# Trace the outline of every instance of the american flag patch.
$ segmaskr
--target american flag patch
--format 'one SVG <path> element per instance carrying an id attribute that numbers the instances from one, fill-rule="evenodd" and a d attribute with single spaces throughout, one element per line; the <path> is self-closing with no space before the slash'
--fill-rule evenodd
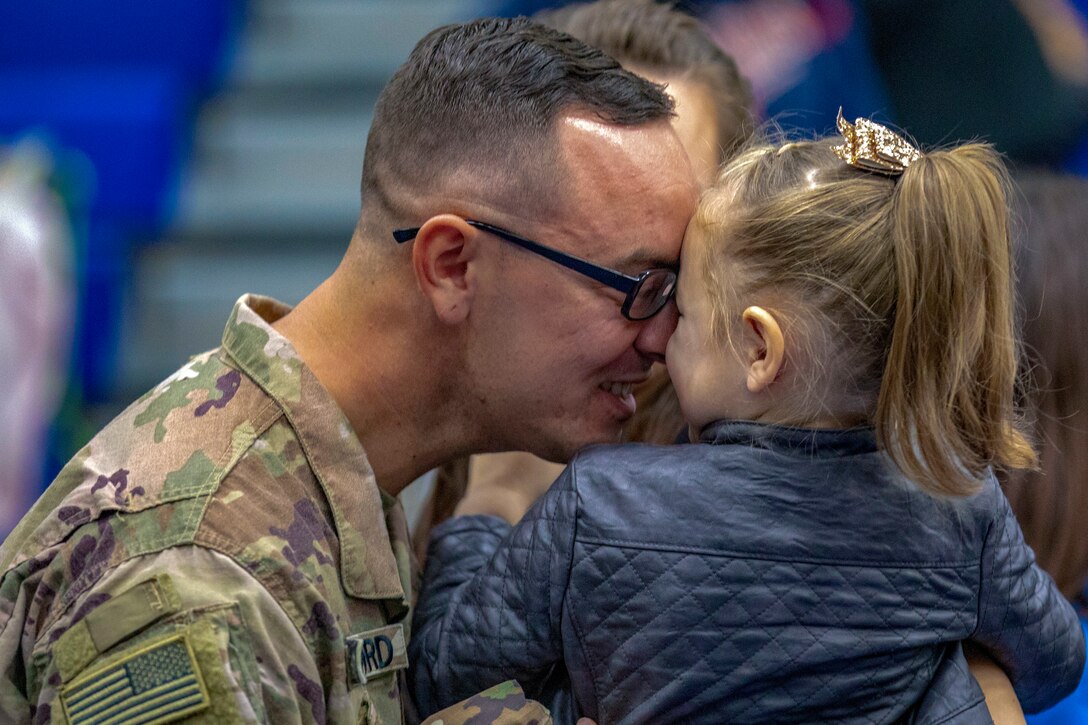
<path id="1" fill-rule="evenodd" d="M 71 725 L 115 725 L 135 723 L 166 723 L 188 716 L 208 706 L 209 698 L 190 645 L 185 634 L 156 639 L 121 658 L 80 676 L 62 688 L 61 697 L 65 712 Z"/>

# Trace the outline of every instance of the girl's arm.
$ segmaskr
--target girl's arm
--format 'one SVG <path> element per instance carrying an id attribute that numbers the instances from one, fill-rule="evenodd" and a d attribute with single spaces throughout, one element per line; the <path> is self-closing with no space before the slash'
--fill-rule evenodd
<path id="1" fill-rule="evenodd" d="M 1008 676 L 1024 711 L 1036 712 L 1055 703 L 1073 691 L 1078 685 L 1085 660 L 1084 634 L 1072 607 L 1059 592 L 1052 579 L 1035 564 L 1034 554 L 1025 543 L 1019 526 L 1003 494 L 997 489 L 998 511 L 987 537 L 983 552 L 978 627 L 970 640 L 982 646 Z"/>
<path id="2" fill-rule="evenodd" d="M 496 516 L 458 516 L 436 527 L 432 535 L 410 643 L 412 689 L 421 713 L 429 713 L 469 696 L 486 686 L 515 678 L 530 695 L 562 657 L 560 626 L 572 555 L 577 498 L 570 467 L 514 528 Z"/>

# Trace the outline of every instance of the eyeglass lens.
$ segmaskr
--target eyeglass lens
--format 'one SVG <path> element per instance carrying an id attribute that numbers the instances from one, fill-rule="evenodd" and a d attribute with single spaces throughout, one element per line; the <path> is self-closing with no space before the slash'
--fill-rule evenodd
<path id="1" fill-rule="evenodd" d="M 642 320 L 652 316 L 665 306 L 672 295 L 676 282 L 676 273 L 670 270 L 661 269 L 651 271 L 642 278 L 637 289 L 633 293 L 627 313 L 628 317 L 633 320 Z"/>

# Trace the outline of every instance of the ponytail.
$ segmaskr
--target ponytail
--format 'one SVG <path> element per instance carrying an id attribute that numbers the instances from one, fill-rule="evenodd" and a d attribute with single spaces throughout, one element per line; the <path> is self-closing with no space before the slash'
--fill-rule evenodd
<path id="1" fill-rule="evenodd" d="M 821 415 L 862 413 L 874 424 L 879 445 L 902 474 L 933 495 L 962 496 L 978 491 L 988 468 L 1033 468 L 1036 456 L 1022 431 L 1016 404 L 1018 347 L 1015 336 L 1008 201 L 1011 184 L 1001 159 L 988 145 L 970 144 L 923 154 L 888 128 L 862 119 L 851 125 L 839 116 L 841 138 L 753 147 L 725 166 L 715 187 L 705 194 L 696 217 L 708 239 L 703 262 L 717 320 L 737 314 L 737 301 L 771 289 L 781 305 L 798 304 L 792 333 L 795 347 L 812 346 L 793 360 L 812 392 L 797 401 L 797 419 L 808 420 Z"/>
<path id="2" fill-rule="evenodd" d="M 1023 468 L 1035 465 L 1035 454 L 1020 428 L 1015 402 L 1018 354 L 1014 325 L 1011 255 L 1007 206 L 1009 182 L 1003 163 L 989 145 L 967 144 L 951 150 L 930 152 L 912 163 L 897 181 L 892 201 L 891 227 L 897 285 L 890 336 L 874 422 L 881 445 L 898 468 L 925 489 L 937 495 L 960 496 L 976 492 L 988 466 Z"/>

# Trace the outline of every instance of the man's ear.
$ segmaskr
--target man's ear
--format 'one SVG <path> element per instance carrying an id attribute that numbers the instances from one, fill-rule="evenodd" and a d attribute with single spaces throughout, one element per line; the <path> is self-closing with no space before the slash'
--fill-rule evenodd
<path id="1" fill-rule="evenodd" d="M 477 256 L 479 232 L 468 224 L 463 218 L 450 214 L 444 214 L 429 218 L 420 228 L 413 242 L 412 263 L 418 286 L 431 303 L 438 318 L 448 324 L 457 324 L 467 319 L 476 291 L 476 276 L 472 263 Z"/>
<path id="2" fill-rule="evenodd" d="M 782 330 L 776 318 L 763 307 L 751 306 L 744 310 L 742 317 L 745 327 L 745 349 L 748 372 L 746 381 L 749 392 L 755 393 L 762 392 L 779 376 L 784 360 L 784 338 Z"/>

